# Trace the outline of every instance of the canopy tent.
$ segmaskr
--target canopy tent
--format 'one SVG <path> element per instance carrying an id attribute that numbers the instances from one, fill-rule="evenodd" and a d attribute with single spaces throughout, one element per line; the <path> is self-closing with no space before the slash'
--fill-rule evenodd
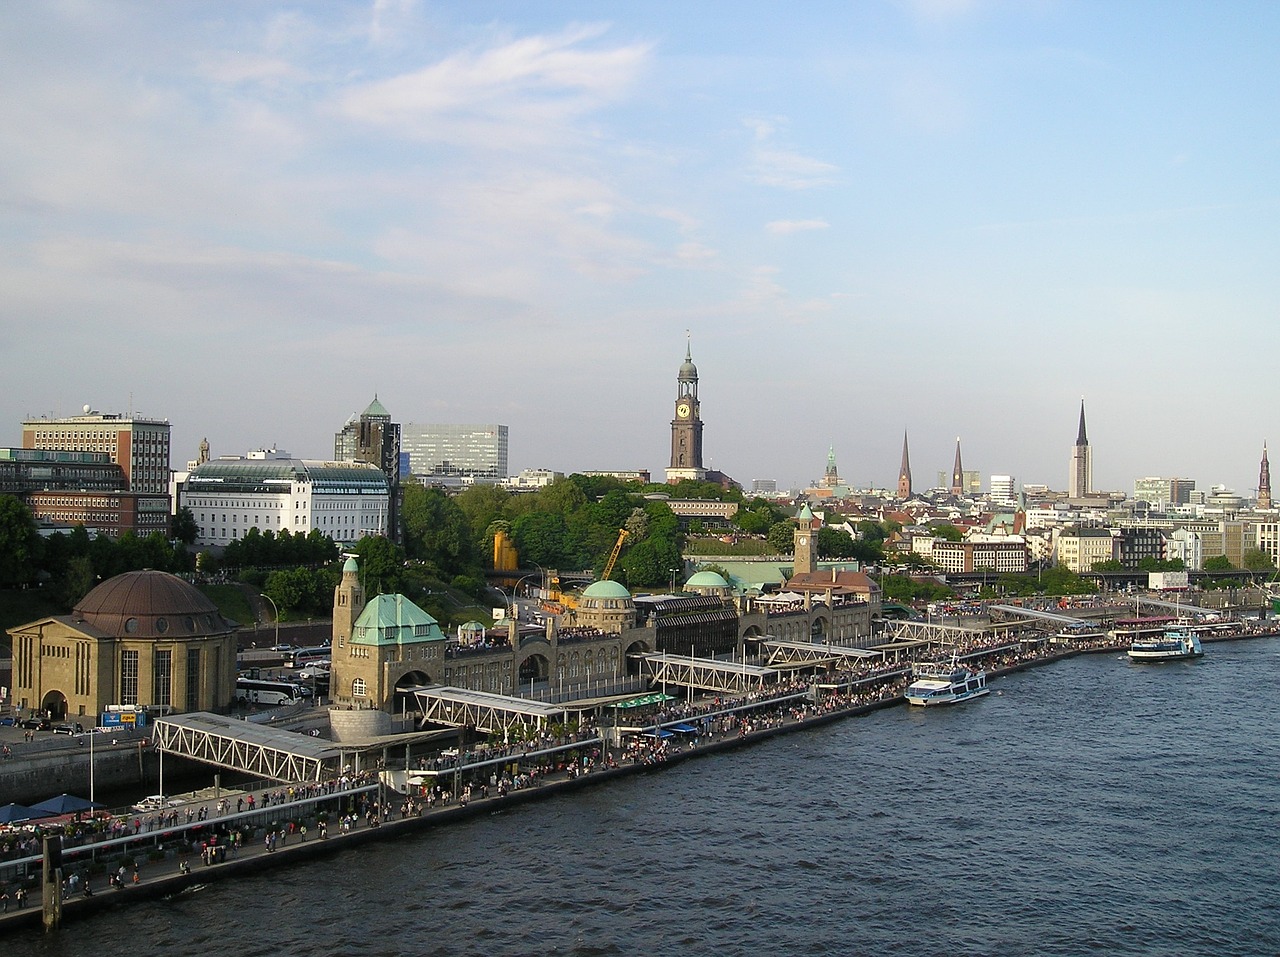
<path id="1" fill-rule="evenodd" d="M 0 824 L 12 824 L 51 816 L 51 813 L 37 810 L 33 808 L 14 803 L 10 803 L 0 808 Z"/>
<path id="2" fill-rule="evenodd" d="M 71 814 L 96 809 L 100 809 L 104 806 L 76 796 L 65 793 L 32 806 L 31 810 L 41 812 L 41 816 Z"/>

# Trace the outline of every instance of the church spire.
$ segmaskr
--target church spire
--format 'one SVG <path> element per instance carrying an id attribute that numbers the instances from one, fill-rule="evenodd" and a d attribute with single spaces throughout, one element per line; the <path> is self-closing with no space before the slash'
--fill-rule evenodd
<path id="1" fill-rule="evenodd" d="M 1087 439 L 1084 400 L 1082 396 L 1080 411 L 1078 433 L 1076 441 L 1076 446 L 1086 446 L 1089 444 Z"/>
<path id="2" fill-rule="evenodd" d="M 904 434 L 900 472 L 898 482 L 897 494 L 898 498 L 905 501 L 912 496 L 912 481 L 909 460 L 907 433 L 904 429 Z"/>
<path id="3" fill-rule="evenodd" d="M 829 447 L 828 457 L 824 477 L 824 487 L 833 488 L 839 486 L 841 483 L 837 468 L 833 445 Z"/>
<path id="4" fill-rule="evenodd" d="M 961 449 L 960 438 L 957 436 L 955 458 L 953 468 L 951 492 L 952 496 L 961 497 L 964 493 L 964 480 L 961 456 Z"/>
<path id="5" fill-rule="evenodd" d="M 1257 509 L 1268 509 L 1272 508 L 1271 488 L 1267 448 L 1265 440 L 1260 467 L 1257 497 Z"/>

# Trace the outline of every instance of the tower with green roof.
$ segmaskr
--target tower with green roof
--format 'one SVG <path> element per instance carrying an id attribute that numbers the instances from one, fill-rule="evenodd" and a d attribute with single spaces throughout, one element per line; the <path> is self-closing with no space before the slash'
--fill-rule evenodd
<path id="1" fill-rule="evenodd" d="M 392 421 L 392 416 L 379 400 L 375 392 L 374 398 L 363 412 L 358 415 L 353 414 L 335 436 L 334 456 L 336 461 L 356 461 L 374 464 L 387 476 L 389 487 L 389 527 L 392 540 L 400 541 L 399 519 L 401 492 L 400 485 L 401 425 Z"/>

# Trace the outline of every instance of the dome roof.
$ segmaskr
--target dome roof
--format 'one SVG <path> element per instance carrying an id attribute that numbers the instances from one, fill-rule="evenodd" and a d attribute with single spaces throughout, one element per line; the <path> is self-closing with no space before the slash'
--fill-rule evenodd
<path id="1" fill-rule="evenodd" d="M 691 358 L 691 352 L 687 346 L 685 362 L 681 365 L 678 377 L 679 380 L 697 380 L 698 376 L 697 369 Z"/>
<path id="2" fill-rule="evenodd" d="M 358 564 L 354 556 L 348 556 L 343 565 L 342 571 L 344 574 L 349 572 L 354 573 L 358 573 Z"/>
<path id="3" fill-rule="evenodd" d="M 686 587 L 703 588 L 729 588 L 728 582 L 720 575 L 713 571 L 705 570 L 696 573 L 687 580 Z"/>
<path id="4" fill-rule="evenodd" d="M 106 635 L 119 638 L 157 638 L 174 639 L 227 634 L 233 626 L 223 619 L 216 605 L 200 591 L 177 576 L 162 571 L 145 570 L 125 573 L 111 578 L 92 589 L 73 609 L 73 616 Z"/>
<path id="5" fill-rule="evenodd" d="M 582 598 L 597 598 L 630 599 L 631 595 L 627 588 L 620 583 L 609 580 L 595 582 L 586 588 L 582 594 Z"/>

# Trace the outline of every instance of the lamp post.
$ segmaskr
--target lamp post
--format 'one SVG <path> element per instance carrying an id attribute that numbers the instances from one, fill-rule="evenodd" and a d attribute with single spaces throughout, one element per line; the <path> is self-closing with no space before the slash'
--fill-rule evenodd
<path id="1" fill-rule="evenodd" d="M 260 597 L 264 598 L 271 603 L 275 619 L 275 646 L 279 647 L 279 614 L 277 605 L 272 598 L 264 593 L 260 593 Z"/>

